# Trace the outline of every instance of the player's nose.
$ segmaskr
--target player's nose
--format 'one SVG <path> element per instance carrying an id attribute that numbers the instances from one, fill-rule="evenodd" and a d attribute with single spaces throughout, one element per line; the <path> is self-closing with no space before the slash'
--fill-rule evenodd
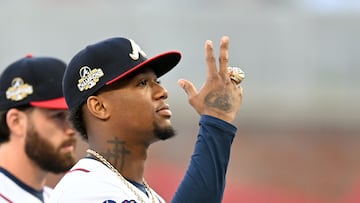
<path id="1" fill-rule="evenodd" d="M 157 82 L 154 86 L 154 95 L 155 99 L 167 99 L 168 97 L 168 93 L 167 89 L 160 84 L 158 83 Z"/>

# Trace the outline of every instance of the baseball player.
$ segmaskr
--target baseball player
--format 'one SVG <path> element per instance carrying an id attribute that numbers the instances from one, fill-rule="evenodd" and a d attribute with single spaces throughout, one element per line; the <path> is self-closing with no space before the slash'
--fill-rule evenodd
<path id="1" fill-rule="evenodd" d="M 26 57 L 18 60 L 8 66 L 3 72 L 0 78 L 0 203 L 41 203 L 48 202 L 49 196 L 51 192 L 51 188 L 45 186 L 47 176 L 50 172 L 57 173 L 61 173 L 70 169 L 75 163 L 74 153 L 76 141 L 75 136 L 75 131 L 67 119 L 69 114 L 65 100 L 63 96 L 61 87 L 62 77 L 66 67 L 65 63 L 58 59 L 49 57 L 33 57 L 29 55 Z"/>
<path id="2" fill-rule="evenodd" d="M 88 155 L 81 159 L 77 163 L 60 181 L 54 189 L 50 202 L 83 203 L 161 203 L 166 202 L 147 183 L 144 177 L 145 163 L 149 146 L 156 141 L 167 139 L 175 135 L 170 119 L 172 114 L 166 101 L 168 97 L 168 92 L 160 83 L 158 79 L 177 65 L 181 57 L 180 53 L 176 51 L 166 52 L 147 59 L 145 52 L 133 40 L 125 38 L 111 38 L 88 46 L 75 55 L 71 60 L 65 72 L 63 83 L 64 95 L 68 104 L 74 126 L 89 144 Z M 242 89 L 239 85 L 239 76 L 235 70 L 228 71 L 228 55 L 229 37 L 223 37 L 220 45 L 219 68 L 217 68 L 212 42 L 207 40 L 205 44 L 207 67 L 207 79 L 202 89 L 198 92 L 191 82 L 183 79 L 177 81 L 188 95 L 190 103 L 201 116 L 198 137 L 188 170 L 172 201 L 172 202 L 193 203 L 204 202 L 208 203 L 221 202 L 225 186 L 225 176 L 230 154 L 230 148 L 237 129 L 231 124 L 234 120 L 240 107 L 242 99 Z"/>

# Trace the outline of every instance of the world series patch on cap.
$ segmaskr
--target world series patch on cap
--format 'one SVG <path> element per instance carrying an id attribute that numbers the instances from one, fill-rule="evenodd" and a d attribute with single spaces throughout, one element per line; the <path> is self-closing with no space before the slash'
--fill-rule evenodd
<path id="1" fill-rule="evenodd" d="M 16 61 L 5 68 L 0 77 L 0 110 L 5 110 L 16 107 L 27 105 L 38 107 L 54 109 L 68 109 L 63 95 L 61 83 L 62 83 L 62 79 L 66 66 L 64 62 L 58 59 L 50 57 L 33 57 L 30 55 Z"/>
<path id="2" fill-rule="evenodd" d="M 92 95 L 105 86 L 113 83 L 135 71 L 144 68 L 151 68 L 155 73 L 159 77 L 171 70 L 171 69 L 177 65 L 181 58 L 181 53 L 177 51 L 171 51 L 160 54 L 148 59 L 144 51 L 133 40 L 119 37 L 110 38 L 88 46 L 75 55 L 71 60 L 64 74 L 63 83 L 64 96 L 69 107 L 70 111 L 75 111 L 86 101 L 88 97 Z"/>

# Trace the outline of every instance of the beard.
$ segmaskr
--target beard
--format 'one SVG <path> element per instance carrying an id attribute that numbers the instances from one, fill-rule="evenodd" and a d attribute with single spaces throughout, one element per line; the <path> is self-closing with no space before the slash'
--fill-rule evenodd
<path id="1" fill-rule="evenodd" d="M 154 128 L 153 132 L 155 136 L 156 137 L 161 140 L 166 140 L 170 138 L 175 136 L 176 133 L 175 132 L 174 128 L 172 126 L 162 127 L 161 127 L 155 123 L 154 124 Z"/>
<path id="2" fill-rule="evenodd" d="M 72 153 L 61 154 L 58 149 L 53 146 L 50 142 L 40 136 L 38 132 L 31 127 L 27 132 L 27 137 L 25 143 L 25 151 L 28 157 L 38 165 L 42 169 L 46 171 L 55 173 L 56 174 L 62 173 L 68 171 L 75 163 L 75 159 Z M 64 145 L 68 142 L 74 143 L 74 138 L 72 138 L 61 144 Z"/>

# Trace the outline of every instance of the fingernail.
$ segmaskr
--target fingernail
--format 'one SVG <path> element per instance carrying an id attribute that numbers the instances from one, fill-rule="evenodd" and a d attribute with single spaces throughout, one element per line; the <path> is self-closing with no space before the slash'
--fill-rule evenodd
<path id="1" fill-rule="evenodd" d="M 185 84 L 183 80 L 179 79 L 181 80 L 178 80 L 178 84 L 180 87 L 184 88 Z"/>

